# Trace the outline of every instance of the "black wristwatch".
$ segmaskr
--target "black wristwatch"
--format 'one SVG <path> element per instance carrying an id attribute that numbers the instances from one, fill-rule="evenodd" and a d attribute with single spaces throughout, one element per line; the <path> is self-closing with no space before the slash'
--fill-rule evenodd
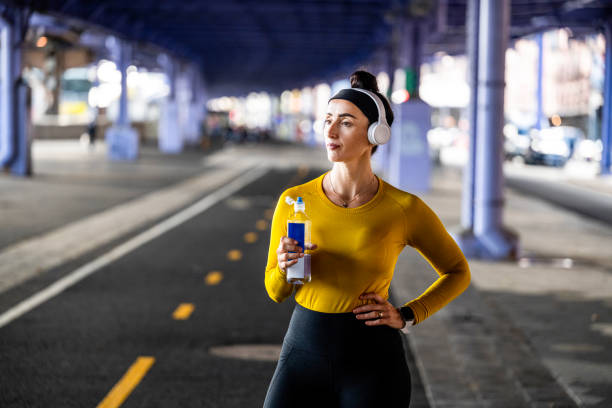
<path id="1" fill-rule="evenodd" d="M 403 318 L 407 323 L 407 325 L 410 321 L 414 321 L 414 313 L 411 308 L 407 306 L 404 306 L 400 308 L 400 312 Z"/>

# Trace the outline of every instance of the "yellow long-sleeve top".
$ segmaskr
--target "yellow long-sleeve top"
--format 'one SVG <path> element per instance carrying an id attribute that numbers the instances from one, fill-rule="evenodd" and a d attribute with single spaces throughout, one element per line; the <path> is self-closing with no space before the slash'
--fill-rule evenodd
<path id="1" fill-rule="evenodd" d="M 287 195 L 295 199 L 300 195 L 306 204 L 306 213 L 312 221 L 311 241 L 319 247 L 311 253 L 311 282 L 296 287 L 295 301 L 304 307 L 318 312 L 333 313 L 351 312 L 354 308 L 367 302 L 359 300 L 360 294 L 374 291 L 386 299 L 398 256 L 406 245 L 412 246 L 424 256 L 439 275 L 438 279 L 417 298 L 405 303 L 414 311 L 416 325 L 444 306 L 466 289 L 470 281 L 469 266 L 463 254 L 434 212 L 419 197 L 398 189 L 380 179 L 378 191 L 372 199 L 359 207 L 345 208 L 333 204 L 323 191 L 322 184 L 325 174 L 304 184 L 293 187 L 283 192 L 277 204 L 272 221 L 270 245 L 265 275 L 265 286 L 270 297 L 276 302 L 281 302 L 292 294 L 294 285 L 287 283 L 286 274 L 278 265 L 276 250 L 282 236 L 287 236 L 287 220 L 294 209 L 284 201 Z"/>

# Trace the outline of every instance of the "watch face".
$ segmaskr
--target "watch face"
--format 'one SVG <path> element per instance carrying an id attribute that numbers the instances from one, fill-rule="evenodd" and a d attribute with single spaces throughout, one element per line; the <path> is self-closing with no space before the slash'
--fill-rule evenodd
<path id="1" fill-rule="evenodd" d="M 403 307 L 400 309 L 400 313 L 401 313 L 403 318 L 407 321 L 410 320 L 414 320 L 414 315 L 412 311 L 409 307 Z"/>

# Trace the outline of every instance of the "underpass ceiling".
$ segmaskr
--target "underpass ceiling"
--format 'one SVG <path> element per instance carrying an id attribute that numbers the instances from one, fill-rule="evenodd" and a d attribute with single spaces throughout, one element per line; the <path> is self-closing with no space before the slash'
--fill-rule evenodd
<path id="1" fill-rule="evenodd" d="M 345 74 L 372 56 L 375 51 L 388 48 L 391 40 L 392 24 L 401 14 L 425 12 L 430 34 L 425 50 L 431 52 L 445 49 L 452 53 L 464 52 L 466 0 L 358 0 L 346 1 L 302 0 L 289 1 L 275 0 L 184 0 L 180 1 L 120 0 L 93 1 L 79 0 L 32 0 L 22 1 L 0 0 L 4 4 L 28 8 L 33 11 L 74 18 L 108 29 L 128 39 L 156 45 L 181 58 L 195 62 L 201 68 L 211 94 L 243 92 L 254 88 L 276 91 L 331 78 L 341 72 Z M 568 25 L 578 28 L 594 29 L 601 21 L 610 20 L 612 0 L 512 0 L 512 37 L 557 26 Z"/>

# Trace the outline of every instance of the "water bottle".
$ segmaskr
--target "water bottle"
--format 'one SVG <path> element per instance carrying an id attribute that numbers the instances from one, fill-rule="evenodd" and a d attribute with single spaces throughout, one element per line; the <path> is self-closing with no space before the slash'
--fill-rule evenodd
<path id="1" fill-rule="evenodd" d="M 296 202 L 288 196 L 286 202 L 293 205 L 294 210 L 287 221 L 287 226 L 288 236 L 298 242 L 298 246 L 304 250 L 304 257 L 298 258 L 296 263 L 287 268 L 287 280 L 289 283 L 301 285 L 311 281 L 311 276 L 310 251 L 306 249 L 306 244 L 311 244 L 311 219 L 306 215 L 305 204 L 302 197 L 298 197 Z"/>

